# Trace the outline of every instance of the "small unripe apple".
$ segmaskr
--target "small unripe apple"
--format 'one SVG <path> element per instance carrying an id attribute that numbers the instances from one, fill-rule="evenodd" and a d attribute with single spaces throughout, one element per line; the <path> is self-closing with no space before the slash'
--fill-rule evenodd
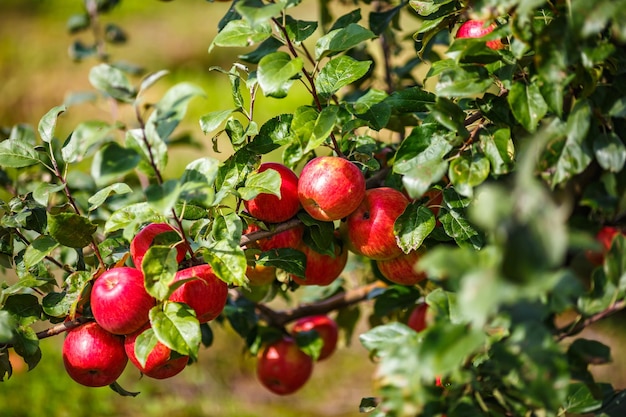
<path id="1" fill-rule="evenodd" d="M 311 285 L 326 286 L 330 284 L 339 277 L 347 262 L 348 252 L 345 243 L 337 241 L 334 246 L 335 251 L 334 256 L 326 254 L 319 253 L 303 242 L 298 248 L 306 257 L 305 276 L 304 278 L 293 275 L 291 276 L 293 281 L 300 285 Z"/>
<path id="2" fill-rule="evenodd" d="M 403 193 L 390 187 L 382 187 L 367 190 L 361 204 L 349 215 L 341 226 L 343 236 L 348 243 L 348 247 L 351 251 L 375 260 L 391 259 L 403 253 L 398 245 L 394 231 L 394 224 L 396 220 L 404 211 L 410 202 Z"/>
<path id="3" fill-rule="evenodd" d="M 460 26 L 456 34 L 456 39 L 467 38 L 480 38 L 492 32 L 497 26 L 494 22 L 488 26 L 484 20 L 468 20 Z M 500 39 L 489 41 L 486 42 L 486 46 L 495 50 L 504 48 L 504 45 Z"/>
<path id="4" fill-rule="evenodd" d="M 284 337 L 260 349 L 257 359 L 257 366 L 256 370 L 257 376 L 262 385 L 272 392 L 279 395 L 285 395 L 290 394 L 298 390 L 307 382 L 311 375 L 313 370 L 313 360 L 300 349 L 294 339 L 290 337 Z"/>
<path id="5" fill-rule="evenodd" d="M 150 247 L 154 245 L 175 245 L 177 252 L 177 261 L 180 262 L 185 258 L 186 250 L 185 245 L 181 237 L 174 227 L 167 223 L 152 223 L 147 225 L 138 232 L 132 240 L 130 246 L 130 254 L 134 265 L 137 269 L 141 269 L 141 265 L 143 258 Z"/>
<path id="6" fill-rule="evenodd" d="M 277 171 L 281 179 L 280 192 L 280 197 L 272 194 L 262 193 L 251 199 L 243 202 L 246 210 L 250 215 L 260 220 L 270 223 L 276 223 L 283 222 L 295 216 L 300 208 L 300 202 L 298 198 L 298 177 L 291 169 L 279 163 L 268 162 L 260 165 L 258 172 L 263 172 L 269 169 Z"/>
<path id="7" fill-rule="evenodd" d="M 104 329 L 114 334 L 125 335 L 136 331 L 149 321 L 149 311 L 155 306 L 156 300 L 145 290 L 143 273 L 139 269 L 128 267 L 114 267 L 101 274 L 95 281 L 92 288 L 90 302 L 93 315 L 96 321 Z"/>
<path id="8" fill-rule="evenodd" d="M 275 280 L 276 276 L 276 269 L 275 267 L 257 264 L 253 265 L 248 265 L 246 271 L 246 276 L 249 281 L 249 285 L 254 286 L 260 286 L 269 284 Z"/>
<path id="9" fill-rule="evenodd" d="M 125 369 L 128 359 L 124 349 L 124 338 L 106 331 L 95 322 L 90 322 L 68 331 L 63 343 L 62 352 L 64 366 L 69 376 L 75 381 L 83 385 L 91 387 L 100 387 L 109 385 L 115 382 Z"/>
<path id="10" fill-rule="evenodd" d="M 407 323 L 408 326 L 417 332 L 423 331 L 427 326 L 427 318 L 428 304 L 424 303 L 419 303 L 411 312 L 408 318 Z"/>
<path id="11" fill-rule="evenodd" d="M 135 344 L 138 336 L 151 328 L 147 325 L 137 331 L 125 337 L 124 345 L 125 351 L 131 363 L 145 375 L 155 379 L 165 379 L 176 375 L 182 371 L 188 363 L 189 357 L 184 355 L 180 355 L 176 353 L 159 341 L 158 340 L 153 349 L 148 355 L 145 366 L 142 366 L 135 354 Z"/>
<path id="12" fill-rule="evenodd" d="M 185 303 L 194 310 L 200 323 L 204 323 L 214 319 L 221 313 L 225 306 L 228 294 L 228 288 L 227 284 L 216 276 L 209 264 L 202 264 L 179 270 L 176 274 L 175 281 L 185 280 L 193 278 L 180 286 L 171 294 L 169 299 L 172 301 Z"/>
<path id="13" fill-rule="evenodd" d="M 318 361 L 328 358 L 336 349 L 338 338 L 338 327 L 336 322 L 328 316 L 323 314 L 319 315 L 309 316 L 298 319 L 294 324 L 292 328 L 292 332 L 294 335 L 301 332 L 316 331 L 323 342 L 323 345 L 318 358 Z"/>
<path id="14" fill-rule="evenodd" d="M 321 156 L 313 159 L 306 164 L 301 173 L 298 185 L 298 195 L 302 206 L 312 218 L 323 221 L 332 221 L 342 219 L 356 209 L 365 195 L 365 177 L 356 165 L 344 158 L 332 156 Z"/>
<path id="15" fill-rule="evenodd" d="M 411 286 L 416 284 L 425 279 L 426 277 L 425 273 L 416 271 L 415 266 L 422 254 L 423 250 L 415 250 L 417 251 L 412 251 L 407 254 L 403 253 L 392 259 L 380 260 L 376 261 L 378 269 L 384 277 L 395 284 Z"/>

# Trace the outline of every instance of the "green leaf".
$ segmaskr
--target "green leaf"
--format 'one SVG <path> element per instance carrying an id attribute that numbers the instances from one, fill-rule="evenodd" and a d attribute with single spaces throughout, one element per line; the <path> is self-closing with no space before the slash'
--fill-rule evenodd
<path id="1" fill-rule="evenodd" d="M 404 9 L 404 3 L 400 4 L 400 5 L 390 9 L 383 12 L 370 12 L 369 17 L 369 26 L 372 31 L 377 35 L 381 35 L 390 25 L 397 17 L 402 9 Z"/>
<path id="2" fill-rule="evenodd" d="M 150 314 L 150 322 L 155 334 L 159 341 L 171 349 L 183 355 L 187 355 L 193 360 L 197 360 L 198 353 L 201 341 L 201 334 L 199 322 L 195 315 L 194 310 L 184 304 L 172 302 L 167 302 L 162 305 L 157 306 L 151 309 Z"/>
<path id="3" fill-rule="evenodd" d="M 600 135 L 593 141 L 593 148 L 596 159 L 601 167 L 606 170 L 617 173 L 622 170 L 626 161 L 626 147 L 618 135 L 614 132 Z"/>
<path id="4" fill-rule="evenodd" d="M 62 245 L 73 248 L 82 248 L 88 246 L 93 240 L 93 235 L 97 229 L 97 225 L 93 223 L 87 218 L 74 213 L 64 213 L 54 214 L 48 213 L 47 220 L 49 233 L 52 238 Z"/>
<path id="5" fill-rule="evenodd" d="M 456 67 L 447 69 L 441 74 L 436 87 L 437 94 L 441 97 L 472 97 L 484 93 L 493 85 L 493 81 L 489 76 L 484 67 L 480 66 L 465 66 L 461 67 Z"/>
<path id="6" fill-rule="evenodd" d="M 126 76 L 126 74 L 121 70 L 108 64 L 99 64 L 91 69 L 89 75 L 89 81 L 95 88 L 117 100 L 125 102 L 132 102 L 136 95 L 136 91 Z"/>
<path id="7" fill-rule="evenodd" d="M 585 414 L 592 413 L 597 410 L 602 406 L 603 402 L 601 398 L 597 398 L 585 383 L 575 382 L 568 385 L 568 395 L 563 407 L 567 413 L 578 414 Z"/>
<path id="8" fill-rule="evenodd" d="M 372 63 L 371 61 L 358 61 L 351 57 L 343 55 L 332 59 L 323 67 L 315 81 L 315 84 L 318 92 L 322 97 L 326 98 L 330 97 L 342 88 L 361 78 L 366 75 L 370 68 Z"/>
<path id="9" fill-rule="evenodd" d="M 144 92 L 165 76 L 169 74 L 169 70 L 161 70 L 154 73 L 151 73 L 142 79 L 138 95 Z"/>
<path id="10" fill-rule="evenodd" d="M 469 196 L 473 195 L 473 188 L 486 180 L 489 175 L 490 169 L 489 160 L 482 154 L 478 153 L 470 156 L 465 155 L 455 159 L 450 163 L 448 175 L 457 192 L 462 195 Z"/>
<path id="11" fill-rule="evenodd" d="M 511 87 L 507 99 L 512 112 L 516 120 L 529 132 L 535 132 L 538 126 L 539 122 L 546 114 L 548 109 L 547 105 L 542 96 L 537 83 L 526 84 L 521 81 L 517 81 Z"/>
<path id="12" fill-rule="evenodd" d="M 144 367 L 145 367 L 148 357 L 153 350 L 156 346 L 159 341 L 153 329 L 150 327 L 144 331 L 136 337 L 134 347 L 134 351 L 137 361 Z"/>
<path id="13" fill-rule="evenodd" d="M 2 309 L 4 310 L 0 310 L 0 343 L 4 344 L 11 342 L 16 325 L 16 321 L 9 311 Z M 0 372 L 0 381 L 2 381 L 2 375 Z"/>
<path id="14" fill-rule="evenodd" d="M 145 192 L 148 203 L 161 214 L 166 215 L 171 212 L 171 211 L 177 202 L 182 189 L 181 185 L 178 180 L 172 179 L 173 180 L 168 180 L 161 184 L 151 184 L 146 188 Z"/>
<path id="15" fill-rule="evenodd" d="M 551 146 L 553 152 L 557 153 L 558 157 L 551 183 L 554 186 L 570 178 L 574 175 L 582 172 L 590 164 L 593 159 L 593 152 L 586 142 L 587 135 L 590 128 L 592 111 L 590 103 L 584 99 L 576 103 L 568 118 L 566 128 L 566 137 L 559 142 L 560 147 L 555 145 Z"/>
<path id="16" fill-rule="evenodd" d="M 160 222 L 166 220 L 146 202 L 141 202 L 128 205 L 117 210 L 112 213 L 105 223 L 104 232 L 107 234 L 117 230 L 123 229 L 123 235 L 126 240 L 130 242 L 141 225 L 154 222 Z"/>
<path id="17" fill-rule="evenodd" d="M 3 310 L 8 311 L 20 326 L 21 329 L 25 328 L 42 319 L 42 309 L 38 299 L 34 294 L 15 294 L 8 297 L 4 303 Z"/>
<path id="18" fill-rule="evenodd" d="M 206 97 L 204 90 L 200 87 L 192 83 L 186 82 L 181 82 L 171 87 L 160 100 L 156 103 L 155 108 L 146 122 L 146 134 L 149 138 L 156 134 L 163 141 L 168 142 L 172 133 L 182 120 L 187 110 L 189 103 L 194 97 Z"/>
<path id="19" fill-rule="evenodd" d="M 393 322 L 388 324 L 380 326 L 377 326 L 366 332 L 360 335 L 359 339 L 362 345 L 369 351 L 373 353 L 383 353 L 392 345 L 400 342 L 408 336 L 415 335 L 415 332 L 407 326 L 398 322 Z"/>
<path id="20" fill-rule="evenodd" d="M 509 128 L 502 128 L 493 131 L 482 129 L 479 134 L 480 145 L 482 150 L 489 161 L 491 168 L 491 172 L 495 175 L 501 175 L 509 173 L 513 167 L 514 159 L 514 146 L 511 136 L 511 132 Z"/>
<path id="21" fill-rule="evenodd" d="M 144 274 L 144 281 L 147 292 L 159 301 L 163 301 L 167 299 L 173 290 L 169 289 L 174 280 L 178 268 L 177 255 L 177 249 L 173 247 L 157 245 L 153 245 L 147 251 L 141 263 L 141 269 Z"/>
<path id="22" fill-rule="evenodd" d="M 248 144 L 247 149 L 251 152 L 262 154 L 266 154 L 280 147 L 281 146 L 289 144 L 293 139 L 293 135 L 291 129 L 291 125 L 293 118 L 293 114 L 284 114 L 275 117 L 269 120 L 262 125 L 259 131 L 259 134 L 255 136 L 251 143 Z"/>
<path id="23" fill-rule="evenodd" d="M 260 60 L 257 75 L 259 84 L 263 91 L 265 96 L 280 98 L 286 97 L 289 89 L 293 83 L 295 78 L 301 71 L 303 67 L 303 62 L 301 58 L 293 58 L 286 52 L 279 51 L 269 54 Z"/>
<path id="24" fill-rule="evenodd" d="M 436 96 L 420 87 L 409 87 L 393 93 L 383 102 L 390 106 L 392 111 L 398 113 L 412 113 L 423 112 L 427 110 L 427 104 L 434 104 L 436 100 Z"/>
<path id="25" fill-rule="evenodd" d="M 218 277 L 227 283 L 239 286 L 245 285 L 246 281 L 245 273 L 247 268 L 247 263 L 244 251 L 239 245 L 243 228 L 241 220 L 235 213 L 230 213 L 225 215 L 216 217 L 214 220 L 210 236 L 210 241 L 203 243 L 200 253 L 213 270 Z"/>
<path id="26" fill-rule="evenodd" d="M 61 114 L 67 110 L 66 106 L 63 105 L 54 107 L 50 110 L 40 119 L 38 127 L 39 134 L 43 142 L 48 143 L 52 141 L 54 135 L 54 131 L 56 127 L 56 123 L 59 116 Z"/>
<path id="27" fill-rule="evenodd" d="M 59 243 L 51 237 L 46 235 L 41 235 L 31 242 L 31 243 L 26 249 L 24 256 L 24 264 L 26 268 L 30 268 L 40 262 L 54 250 L 59 246 Z"/>
<path id="28" fill-rule="evenodd" d="M 272 33 L 272 27 L 268 24 L 263 24 L 252 27 L 248 21 L 242 19 L 240 20 L 231 20 L 226 25 L 214 38 L 209 48 L 209 54 L 215 46 L 226 47 L 246 47 L 265 40 L 270 37 Z"/>
<path id="29" fill-rule="evenodd" d="M 16 329 L 13 340 L 15 352 L 22 357 L 28 366 L 28 369 L 31 370 L 40 362 L 42 355 L 39 345 L 39 340 L 33 328 L 31 327 L 22 326 Z"/>
<path id="30" fill-rule="evenodd" d="M 403 213 L 397 218 L 394 224 L 394 235 L 396 235 L 400 248 L 406 253 L 418 249 L 434 229 L 436 225 L 436 220 L 432 211 L 426 207 L 418 203 L 410 203 Z"/>
<path id="31" fill-rule="evenodd" d="M 70 315 L 75 315 L 78 305 L 81 301 L 84 291 L 91 282 L 93 277 L 89 271 L 77 271 L 70 274 L 65 280 L 63 291 L 59 293 L 53 292 L 48 293 L 42 300 L 42 307 L 44 312 L 48 315 L 53 317 L 64 318 Z"/>
<path id="32" fill-rule="evenodd" d="M 90 204 L 89 211 L 95 210 L 102 205 L 111 194 L 116 194 L 121 195 L 133 192 L 130 186 L 125 183 L 115 183 L 104 188 L 100 190 L 93 195 L 88 199 L 88 203 Z"/>
<path id="33" fill-rule="evenodd" d="M 150 128 L 145 130 L 139 129 L 131 129 L 126 132 L 126 143 L 127 148 L 133 150 L 141 158 L 138 168 L 150 176 L 155 176 L 153 164 L 161 171 L 166 167 L 168 156 L 168 146 L 158 134 L 152 123 Z"/>
<path id="34" fill-rule="evenodd" d="M 61 183 L 57 184 L 51 183 L 41 183 L 36 186 L 32 193 L 32 196 L 35 201 L 43 207 L 47 207 L 49 202 L 49 198 L 51 194 L 57 193 L 65 188 L 65 184 Z"/>
<path id="35" fill-rule="evenodd" d="M 281 196 L 280 189 L 282 181 L 279 173 L 271 168 L 262 172 L 255 172 L 249 175 L 246 180 L 245 185 L 237 190 L 243 200 L 248 200 L 252 199 L 260 194 L 271 194 L 280 198 Z"/>
<path id="36" fill-rule="evenodd" d="M 206 134 L 210 133 L 219 128 L 222 123 L 227 120 L 234 111 L 232 108 L 228 110 L 222 110 L 214 111 L 204 115 L 200 119 L 200 126 L 203 132 Z"/>
<path id="37" fill-rule="evenodd" d="M 300 251 L 290 248 L 279 248 L 264 252 L 261 253 L 256 261 L 257 264 L 265 266 L 272 266 L 283 270 L 286 272 L 300 277 L 304 277 L 304 275 L 306 264 L 306 256 Z"/>
<path id="38" fill-rule="evenodd" d="M 613 239 L 610 250 L 606 255 L 603 267 L 607 278 L 621 290 L 626 289 L 626 239 L 623 235 L 619 234 Z"/>
<path id="39" fill-rule="evenodd" d="M 307 39 L 314 34 L 318 27 L 318 21 L 312 21 L 296 20 L 290 16 L 286 16 L 286 27 L 288 34 L 289 38 L 293 40 L 297 43 L 300 43 Z"/>
<path id="40" fill-rule="evenodd" d="M 235 3 L 235 9 L 253 28 L 262 25 L 266 25 L 270 23 L 272 18 L 280 14 L 282 10 L 287 6 L 282 2 L 260 5 L 258 3 L 249 1 L 240 1 Z"/>
<path id="41" fill-rule="evenodd" d="M 0 142 L 0 166 L 7 168 L 21 168 L 35 165 L 41 162 L 39 156 L 32 146 L 27 143 L 24 143 L 18 140 L 9 139 Z"/>
<path id="42" fill-rule="evenodd" d="M 367 40 L 375 38 L 376 36 L 373 32 L 355 23 L 351 23 L 343 28 L 333 30 L 318 39 L 315 46 L 315 56 L 318 60 L 324 56 L 339 52 L 342 52 L 352 48 Z"/>
<path id="43" fill-rule="evenodd" d="M 107 123 L 102 121 L 86 121 L 78 125 L 74 130 L 62 148 L 62 156 L 64 161 L 68 163 L 72 163 L 80 161 L 96 149 L 98 145 L 105 141 L 110 141 L 113 137 L 111 133 L 114 127 Z"/>
<path id="44" fill-rule="evenodd" d="M 91 173 L 98 186 L 103 186 L 122 177 L 137 167 L 141 159 L 139 154 L 132 149 L 125 148 L 115 142 L 111 142 L 102 148 L 95 154 L 92 162 Z"/>

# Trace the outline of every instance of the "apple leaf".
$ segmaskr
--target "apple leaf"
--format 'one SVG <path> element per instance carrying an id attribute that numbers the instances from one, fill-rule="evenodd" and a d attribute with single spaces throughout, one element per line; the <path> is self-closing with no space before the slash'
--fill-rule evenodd
<path id="1" fill-rule="evenodd" d="M 173 291 L 170 286 L 174 280 L 178 268 L 177 255 L 177 249 L 174 247 L 159 245 L 153 245 L 146 252 L 140 266 L 144 276 L 144 281 L 147 292 L 159 301 L 165 301 Z"/>
<path id="2" fill-rule="evenodd" d="M 41 235 L 31 242 L 31 243 L 26 249 L 24 256 L 24 266 L 29 269 L 41 261 L 60 245 L 58 242 L 50 236 L 46 235 Z"/>
<path id="3" fill-rule="evenodd" d="M 103 186 L 122 177 L 137 167 L 141 159 L 140 155 L 133 149 L 123 147 L 114 141 L 99 149 L 95 155 L 92 162 L 91 173 L 94 179 L 98 185 Z"/>
<path id="4" fill-rule="evenodd" d="M 295 78 L 301 71 L 303 67 L 303 60 L 300 58 L 293 58 L 286 52 L 279 51 L 270 54 L 262 58 L 259 63 L 257 74 L 259 85 L 262 89 L 265 96 L 277 98 L 281 98 L 285 97 Z"/>
<path id="5" fill-rule="evenodd" d="M 125 74 L 122 70 L 111 65 L 102 63 L 92 68 L 89 73 L 89 81 L 95 88 L 117 100 L 125 102 L 132 102 L 136 96 L 136 91 Z"/>
<path id="6" fill-rule="evenodd" d="M 568 413 L 575 414 L 590 414 L 602 407 L 603 403 L 602 399 L 596 397 L 588 385 L 582 382 L 574 382 L 569 385 L 567 398 L 563 406 L 564 410 Z"/>
<path id="7" fill-rule="evenodd" d="M 159 341 L 153 329 L 149 327 L 136 337 L 134 347 L 134 352 L 137 359 L 141 366 L 145 367 L 148 357 L 153 350 L 156 346 Z"/>
<path id="8" fill-rule="evenodd" d="M 153 307 L 150 312 L 150 322 L 155 334 L 159 341 L 171 349 L 183 355 L 187 355 L 193 360 L 197 360 L 198 353 L 201 341 L 201 335 L 200 326 L 193 309 L 186 305 L 181 303 L 171 302 L 165 302 L 164 304 Z"/>
<path id="9" fill-rule="evenodd" d="M 307 331 L 302 331 L 294 333 L 294 337 L 299 348 L 305 353 L 309 356 L 315 361 L 317 361 L 324 345 L 324 341 L 317 331 L 313 330 Z"/>
<path id="10" fill-rule="evenodd" d="M 266 154 L 282 146 L 290 143 L 293 139 L 293 135 L 291 129 L 291 125 L 293 118 L 293 114 L 284 114 L 275 117 L 269 120 L 262 125 L 259 132 L 247 146 L 249 151 L 261 154 Z"/>
<path id="11" fill-rule="evenodd" d="M 307 39 L 314 34 L 318 27 L 318 21 L 311 21 L 297 20 L 290 16 L 286 16 L 286 27 L 289 38 L 299 43 Z"/>
<path id="12" fill-rule="evenodd" d="M 418 86 L 412 87 L 393 92 L 389 97 L 384 100 L 384 103 L 390 106 L 393 112 L 398 113 L 407 113 L 422 112 L 427 109 L 426 104 L 434 104 L 436 101 L 436 97 L 433 93 L 429 92 Z"/>
<path id="13" fill-rule="evenodd" d="M 300 277 L 304 277 L 304 275 L 306 264 L 306 256 L 300 251 L 290 248 L 280 248 L 267 251 L 261 253 L 256 261 L 257 264 L 265 266 L 272 266 L 281 269 L 290 274 L 293 274 Z"/>
<path id="14" fill-rule="evenodd" d="M 31 370 L 38 364 L 42 357 L 42 353 L 39 344 L 39 340 L 35 331 L 31 326 L 19 326 L 14 333 L 13 341 L 13 347 L 16 353 L 22 357 L 28 366 L 28 369 Z"/>
<path id="15" fill-rule="evenodd" d="M 82 248 L 87 246 L 92 242 L 93 236 L 97 229 L 97 225 L 93 223 L 87 218 L 74 213 L 64 213 L 54 214 L 48 213 L 47 220 L 48 228 L 50 236 L 62 245 L 73 248 Z"/>
<path id="16" fill-rule="evenodd" d="M 151 137 L 153 129 L 160 139 L 168 141 L 175 128 L 179 125 L 186 113 L 190 100 L 196 97 L 205 97 L 206 95 L 202 88 L 192 83 L 186 82 L 181 82 L 169 88 L 160 100 L 154 105 L 154 110 L 146 122 L 146 134 Z"/>
<path id="17" fill-rule="evenodd" d="M 242 233 L 242 223 L 240 218 L 234 212 L 215 218 L 208 241 L 203 241 L 199 252 L 207 263 L 211 266 L 214 272 L 220 279 L 229 284 L 237 286 L 241 286 L 245 285 L 246 281 L 245 273 L 247 268 L 247 263 L 244 251 L 239 245 Z"/>
<path id="18" fill-rule="evenodd" d="M 43 142 L 48 143 L 52 141 L 58 117 L 67 110 L 66 106 L 62 105 L 61 106 L 57 106 L 48 111 L 39 121 L 38 130 L 41 138 Z"/>
<path id="19" fill-rule="evenodd" d="M 507 99 L 515 119 L 529 132 L 535 132 L 538 126 L 539 122 L 546 114 L 548 109 L 547 105 L 536 83 L 527 84 L 522 81 L 517 81 L 511 87 Z"/>
<path id="20" fill-rule="evenodd" d="M 11 139 L 0 142 L 0 166 L 8 168 L 21 168 L 35 165 L 41 162 L 40 157 L 30 144 L 22 142 L 18 140 Z"/>
<path id="21" fill-rule="evenodd" d="M 238 20 L 230 20 L 214 38 L 209 48 L 209 54 L 215 46 L 226 47 L 246 47 L 265 40 L 270 37 L 272 33 L 272 27 L 268 24 L 261 24 L 253 27 L 248 21 L 242 19 Z"/>
<path id="22" fill-rule="evenodd" d="M 178 180 L 172 179 L 173 180 L 168 180 L 160 184 L 152 184 L 145 188 L 145 193 L 148 203 L 161 214 L 166 215 L 171 212 L 172 209 L 179 199 L 182 188 Z"/>
<path id="23" fill-rule="evenodd" d="M 416 335 L 414 331 L 403 323 L 393 322 L 388 324 L 375 327 L 360 335 L 359 339 L 361 343 L 368 351 L 380 355 L 385 353 L 390 346 L 400 343 L 408 337 L 412 337 Z"/>
<path id="24" fill-rule="evenodd" d="M 501 128 L 494 131 L 483 129 L 479 132 L 480 147 L 489 161 L 491 167 L 490 171 L 495 175 L 501 175 L 509 173 L 513 167 L 514 159 L 514 145 L 511 136 L 511 132 L 509 128 Z"/>
<path id="25" fill-rule="evenodd" d="M 328 98 L 344 87 L 361 78 L 368 72 L 372 62 L 370 61 L 358 61 L 351 57 L 342 55 L 331 60 L 322 68 L 315 82 L 318 93 L 323 97 Z"/>
<path id="26" fill-rule="evenodd" d="M 626 161 L 626 147 L 618 135 L 614 132 L 600 135 L 593 141 L 593 146 L 596 159 L 601 167 L 606 170 L 617 173 L 622 170 Z"/>
<path id="27" fill-rule="evenodd" d="M 488 159 L 481 153 L 476 153 L 472 155 L 464 155 L 453 160 L 450 164 L 448 174 L 451 182 L 454 186 L 456 191 L 461 195 L 470 196 L 473 194 L 473 188 L 482 183 L 488 178 L 490 170 L 490 164 Z"/>
<path id="28" fill-rule="evenodd" d="M 272 169 L 268 169 L 262 172 L 252 172 L 247 178 L 244 187 L 238 188 L 237 191 L 243 200 L 250 200 L 261 194 L 270 194 L 278 197 L 279 199 L 281 196 L 280 189 L 282 181 L 279 173 Z"/>
<path id="29" fill-rule="evenodd" d="M 105 233 L 110 233 L 114 231 L 122 229 L 124 238 L 130 242 L 141 225 L 154 222 L 163 222 L 165 219 L 146 202 L 141 202 L 127 205 L 113 212 L 109 217 L 105 223 L 104 229 Z"/>
<path id="30" fill-rule="evenodd" d="M 405 253 L 418 249 L 434 229 L 436 225 L 436 220 L 432 211 L 426 207 L 418 203 L 412 203 L 407 206 L 405 210 L 396 220 L 394 224 L 394 233 L 398 244 Z"/>
<path id="31" fill-rule="evenodd" d="M 231 109 L 226 110 L 220 110 L 211 112 L 204 115 L 200 118 L 200 126 L 202 130 L 205 134 L 208 134 L 219 128 L 222 123 L 228 119 L 235 110 Z"/>
<path id="32" fill-rule="evenodd" d="M 317 59 L 319 59 L 327 55 L 348 50 L 358 45 L 362 42 L 375 38 L 376 36 L 373 32 L 355 23 L 350 23 L 344 28 L 332 30 L 325 35 L 319 38 L 315 46 L 315 55 Z"/>
<path id="33" fill-rule="evenodd" d="M 108 386 L 115 392 L 120 395 L 124 397 L 134 397 L 138 396 L 141 392 L 135 392 L 129 391 L 125 389 L 116 381 Z"/>
<path id="34" fill-rule="evenodd" d="M 120 195 L 129 193 L 133 192 L 130 186 L 125 183 L 115 183 L 104 188 L 98 191 L 94 194 L 88 199 L 88 203 L 90 204 L 89 211 L 95 210 L 102 205 L 111 194 L 116 194 Z"/>

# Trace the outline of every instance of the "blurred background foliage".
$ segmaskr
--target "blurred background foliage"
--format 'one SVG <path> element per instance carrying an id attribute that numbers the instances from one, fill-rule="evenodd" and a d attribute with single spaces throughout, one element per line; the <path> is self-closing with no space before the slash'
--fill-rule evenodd
<path id="1" fill-rule="evenodd" d="M 371 377 L 375 367 L 354 336 L 350 347 L 341 349 L 329 360 L 318 365 L 310 382 L 296 396 L 278 397 L 266 391 L 255 379 L 253 358 L 244 352 L 244 342 L 225 325 L 214 323 L 215 344 L 200 355 L 200 362 L 167 382 L 140 378 L 138 373 L 129 366 L 121 381 L 124 388 L 143 393 L 135 398 L 120 397 L 107 388 L 93 389 L 77 385 L 65 374 L 61 358 L 61 336 L 41 342 L 44 360 L 29 374 L 16 358 L 14 377 L 0 385 L 0 416 L 15 417 L 38 416 L 61 417 L 104 416 L 239 417 L 268 415 L 273 417 L 306 416 L 358 416 L 358 399 L 372 394 Z M 172 2 L 148 1 L 127 1 L 102 17 L 102 24 L 113 22 L 123 28 L 128 36 L 128 45 L 107 45 L 111 60 L 141 66 L 147 73 L 165 69 L 171 73 L 150 92 L 158 97 L 170 86 L 181 81 L 188 81 L 203 87 L 208 98 L 193 100 L 184 126 L 196 144 L 174 149 L 181 158 L 171 157 L 167 175 L 176 175 L 199 151 L 223 159 L 228 155 L 214 152 L 210 137 L 203 136 L 197 122 L 201 115 L 228 107 L 222 98 L 230 96 L 230 87 L 224 76 L 209 70 L 212 66 L 230 68 L 240 50 L 217 48 L 209 54 L 208 47 L 217 30 L 217 22 L 227 10 L 229 3 L 213 3 L 202 0 L 181 0 Z M 68 50 L 73 41 L 83 38 L 90 43 L 90 32 L 71 35 L 66 28 L 68 17 L 83 11 L 83 1 L 21 0 L 0 0 L 0 128 L 24 122 L 34 125 L 47 110 L 62 103 L 72 94 L 93 90 L 88 80 L 88 72 L 97 61 L 89 59 L 79 62 L 71 59 Z M 74 106 L 60 119 L 57 131 L 60 136 L 67 135 L 78 122 L 91 119 L 111 121 L 111 109 L 90 103 Z M 308 102 L 308 95 L 292 92 L 283 100 L 259 97 L 255 113 L 258 123 Z M 590 327 L 584 335 L 615 347 L 626 343 L 626 334 L 621 315 Z M 614 355 L 612 364 L 594 368 L 599 380 L 611 381 L 617 389 L 626 389 L 626 357 Z M 316 1 L 296 8 L 310 21 L 317 15 Z M 219 149 L 228 152 L 223 143 Z"/>

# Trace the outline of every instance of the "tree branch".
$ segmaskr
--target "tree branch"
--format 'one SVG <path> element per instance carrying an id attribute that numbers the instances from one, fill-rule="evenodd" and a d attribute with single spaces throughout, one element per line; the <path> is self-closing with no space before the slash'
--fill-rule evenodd
<path id="1" fill-rule="evenodd" d="M 610 316 L 626 308 L 626 300 L 621 300 L 614 303 L 608 308 L 583 320 L 577 319 L 570 323 L 560 328 L 556 329 L 555 333 L 557 341 L 561 341 L 566 338 L 574 336 L 592 324 Z"/>

